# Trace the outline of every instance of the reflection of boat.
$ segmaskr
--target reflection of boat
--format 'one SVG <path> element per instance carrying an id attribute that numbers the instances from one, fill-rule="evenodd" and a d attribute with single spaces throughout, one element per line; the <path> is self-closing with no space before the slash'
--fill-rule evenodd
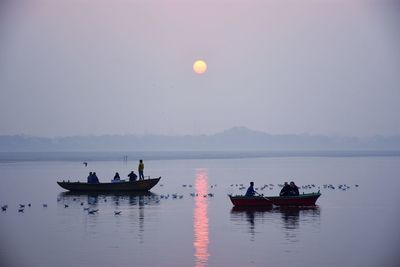
<path id="1" fill-rule="evenodd" d="M 274 205 L 281 206 L 313 206 L 321 195 L 319 192 L 317 193 L 302 194 L 297 196 L 270 196 L 266 197 L 262 196 L 255 196 L 251 197 L 241 196 L 235 196 L 229 195 L 230 199 L 234 206 L 241 207 L 255 207 L 264 206 L 266 207 Z"/>
<path id="2" fill-rule="evenodd" d="M 320 211 L 319 206 L 316 205 L 312 206 L 282 206 L 273 208 L 272 206 L 262 206 L 246 207 L 234 206 L 231 210 L 231 221 L 243 221 L 244 218 L 249 224 L 250 228 L 250 233 L 254 234 L 255 225 L 257 222 L 262 224 L 264 221 L 273 222 L 275 218 L 281 218 L 283 223 L 282 225 L 283 229 L 287 230 L 291 230 L 299 228 L 300 223 L 309 224 L 313 222 L 317 221 L 320 215 Z"/>
<path id="3" fill-rule="evenodd" d="M 100 197 L 98 196 L 107 197 L 134 197 L 143 196 L 156 197 L 157 195 L 151 192 L 147 191 L 136 191 L 128 192 L 130 191 L 122 192 L 98 192 L 94 191 L 90 192 L 68 191 L 64 191 L 66 192 L 62 192 L 58 195 L 61 197 L 69 198 L 70 197 L 82 197 L 86 196 L 93 197 Z"/>
<path id="4" fill-rule="evenodd" d="M 63 203 L 74 203 L 72 202 L 81 203 L 86 203 L 90 205 L 101 203 L 111 203 L 117 206 L 122 205 L 137 205 L 141 206 L 146 205 L 157 205 L 159 202 L 159 196 L 151 192 L 147 191 L 123 192 L 72 192 L 68 191 L 66 192 L 61 192 L 58 196 L 58 201 L 61 201 Z"/>
<path id="5" fill-rule="evenodd" d="M 70 182 L 57 182 L 61 187 L 67 190 L 75 192 L 127 192 L 144 191 L 148 191 L 157 184 L 161 177 L 157 178 L 152 178 L 144 180 L 140 180 L 132 182 L 107 183 L 92 183 Z"/>

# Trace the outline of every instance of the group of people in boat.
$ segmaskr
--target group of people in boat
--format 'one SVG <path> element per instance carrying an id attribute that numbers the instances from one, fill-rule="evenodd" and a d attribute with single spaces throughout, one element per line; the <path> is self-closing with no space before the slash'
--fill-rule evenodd
<path id="1" fill-rule="evenodd" d="M 293 181 L 289 184 L 286 182 L 285 182 L 283 187 L 280 192 L 280 196 L 297 196 L 299 195 L 299 191 L 297 186 Z M 253 195 L 258 194 L 254 189 L 254 182 L 250 182 L 250 185 L 246 192 L 245 196 L 250 197 L 255 196 Z"/>
<path id="2" fill-rule="evenodd" d="M 87 178 L 87 183 L 99 183 L 99 180 L 95 172 L 90 172 L 88 177 Z M 140 160 L 139 162 L 138 169 L 139 175 L 139 180 L 144 180 L 144 165 L 143 160 Z M 126 176 L 128 177 L 130 182 L 135 181 L 138 179 L 138 177 L 133 170 Z M 116 172 L 112 181 L 113 183 L 120 182 L 122 181 L 118 172 Z"/>
<path id="3" fill-rule="evenodd" d="M 90 172 L 88 177 L 87 178 L 87 182 L 90 183 L 99 183 L 99 180 L 96 174 L 96 172 Z"/>
<path id="4" fill-rule="evenodd" d="M 280 192 L 280 196 L 297 196 L 299 195 L 299 191 L 297 186 L 292 180 L 289 185 L 287 182 L 285 182 L 283 187 Z"/>

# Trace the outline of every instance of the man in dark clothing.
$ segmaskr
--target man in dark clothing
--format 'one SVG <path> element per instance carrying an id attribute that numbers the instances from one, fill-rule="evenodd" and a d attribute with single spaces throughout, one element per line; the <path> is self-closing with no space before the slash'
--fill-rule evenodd
<path id="1" fill-rule="evenodd" d="M 118 172 L 117 171 L 114 177 L 114 180 L 119 181 L 120 180 L 120 176 Z"/>
<path id="2" fill-rule="evenodd" d="M 93 176 L 92 172 L 90 172 L 88 177 L 87 178 L 87 183 L 93 183 Z"/>
<path id="3" fill-rule="evenodd" d="M 135 171 L 131 171 L 128 175 L 129 179 L 129 181 L 136 181 L 137 177 L 137 175 L 133 172 Z"/>
<path id="4" fill-rule="evenodd" d="M 291 192 L 291 188 L 289 184 L 286 182 L 285 182 L 283 187 L 280 192 L 280 196 L 289 196 Z"/>
<path id="5" fill-rule="evenodd" d="M 299 191 L 297 185 L 294 185 L 296 184 L 292 181 L 291 183 L 290 181 L 290 189 L 291 187 L 290 195 L 294 196 L 298 196 L 299 195 Z"/>
<path id="6" fill-rule="evenodd" d="M 99 183 L 99 180 L 95 172 L 93 172 L 92 178 L 92 180 L 93 178 L 92 183 Z"/>
<path id="7" fill-rule="evenodd" d="M 255 195 L 256 191 L 254 189 L 254 182 L 250 182 L 250 184 L 249 188 L 248 188 L 246 193 L 245 196 L 247 197 L 251 197 Z"/>

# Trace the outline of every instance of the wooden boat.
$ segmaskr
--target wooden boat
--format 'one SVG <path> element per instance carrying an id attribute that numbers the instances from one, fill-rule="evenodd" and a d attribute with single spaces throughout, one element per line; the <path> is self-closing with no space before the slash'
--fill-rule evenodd
<path id="1" fill-rule="evenodd" d="M 265 206 L 266 207 L 274 205 L 279 206 L 313 206 L 321 195 L 319 192 L 313 193 L 303 194 L 296 196 L 266 196 L 268 197 L 260 196 L 247 197 L 245 196 L 235 196 L 229 195 L 231 201 L 235 207 L 261 207 Z"/>
<path id="2" fill-rule="evenodd" d="M 133 192 L 148 191 L 156 185 L 162 177 L 157 178 L 153 178 L 142 180 L 132 181 L 134 182 L 127 181 L 123 181 L 116 183 L 89 183 L 73 182 L 67 181 L 57 182 L 59 186 L 67 190 L 74 192 Z"/>

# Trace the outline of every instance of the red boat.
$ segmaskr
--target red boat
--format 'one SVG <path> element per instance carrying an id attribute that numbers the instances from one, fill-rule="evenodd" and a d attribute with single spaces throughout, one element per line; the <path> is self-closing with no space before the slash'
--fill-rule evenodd
<path id="1" fill-rule="evenodd" d="M 317 200 L 321 195 L 318 191 L 315 193 L 302 194 L 297 196 L 270 196 L 266 197 L 262 196 L 255 196 L 251 197 L 241 196 L 235 196 L 229 195 L 231 201 L 235 207 L 265 207 L 274 205 L 279 206 L 314 206 Z"/>

